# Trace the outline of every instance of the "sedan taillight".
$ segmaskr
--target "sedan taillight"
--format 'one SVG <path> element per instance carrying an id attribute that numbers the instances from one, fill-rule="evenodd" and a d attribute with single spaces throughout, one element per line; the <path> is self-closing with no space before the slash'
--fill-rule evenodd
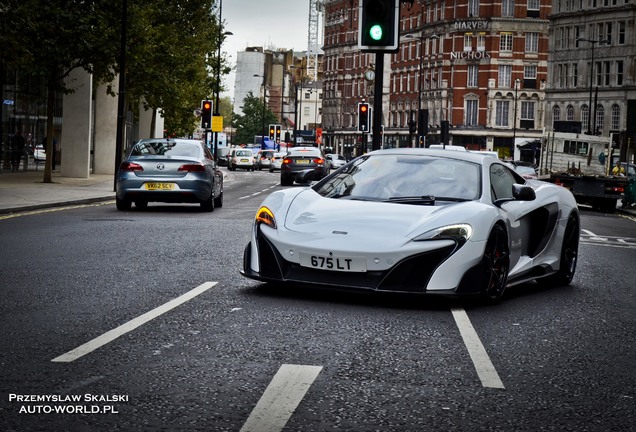
<path id="1" fill-rule="evenodd" d="M 205 171 L 205 167 L 203 164 L 199 163 L 194 163 L 196 164 L 186 164 L 179 167 L 178 170 L 180 172 L 184 172 L 182 171 L 189 172 L 203 172 Z"/>
<path id="2" fill-rule="evenodd" d="M 292 159 L 290 158 L 285 158 L 282 163 L 284 164 L 288 164 L 292 163 Z"/>
<path id="3" fill-rule="evenodd" d="M 136 163 L 132 162 L 125 161 L 121 163 L 120 167 L 120 171 L 127 172 L 131 172 L 144 171 L 142 166 Z"/>
<path id="4" fill-rule="evenodd" d="M 314 163 L 319 164 L 323 164 L 324 162 L 325 161 L 321 158 L 315 158 L 313 161 Z"/>

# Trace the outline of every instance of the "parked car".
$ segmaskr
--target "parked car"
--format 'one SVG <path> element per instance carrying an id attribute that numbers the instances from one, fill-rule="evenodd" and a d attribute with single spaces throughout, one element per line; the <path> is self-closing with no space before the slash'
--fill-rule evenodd
<path id="1" fill-rule="evenodd" d="M 269 170 L 270 172 L 274 172 L 276 170 L 281 170 L 283 160 L 286 154 L 285 152 L 275 152 L 272 156 L 270 161 Z"/>
<path id="2" fill-rule="evenodd" d="M 199 203 L 203 211 L 214 211 L 215 207 L 223 207 L 223 176 L 210 151 L 202 141 L 183 139 L 147 139 L 140 141 L 133 146 L 120 166 L 117 174 L 116 189 L 116 205 L 118 210 L 129 210 L 133 201 L 138 208 L 146 208 L 149 202 L 188 203 Z"/>
<path id="3" fill-rule="evenodd" d="M 312 174 L 312 180 L 319 180 L 328 175 L 329 171 L 329 165 L 325 159 L 320 149 L 316 147 L 294 147 L 289 149 L 283 160 L 281 168 L 281 185 L 286 186 L 291 186 L 296 179 L 297 174 L 309 170 Z M 309 178 L 307 175 L 305 178 Z"/>
<path id="4" fill-rule="evenodd" d="M 512 166 L 514 170 L 526 179 L 537 179 L 538 177 L 537 169 L 531 163 L 520 161 L 508 160 L 504 162 L 506 162 Z"/>
<path id="5" fill-rule="evenodd" d="M 46 153 L 43 145 L 39 144 L 34 148 L 33 153 L 33 157 L 36 162 L 44 162 L 46 159 Z"/>
<path id="6" fill-rule="evenodd" d="M 239 148 L 233 148 L 230 153 L 228 161 L 228 168 L 231 172 L 239 168 L 253 171 L 255 168 L 255 156 L 251 149 Z"/>
<path id="7" fill-rule="evenodd" d="M 574 276 L 578 256 L 580 221 L 576 200 L 569 190 L 546 182 L 525 180 L 501 161 L 486 155 L 469 152 L 406 148 L 375 151 L 359 157 L 312 186 L 279 190 L 265 198 L 256 213 L 251 238 L 244 250 L 242 275 L 251 279 L 279 284 L 303 285 L 339 289 L 451 295 L 480 295 L 489 302 L 499 301 L 508 287 L 535 279 L 558 285 L 568 285 Z"/>
<path id="8" fill-rule="evenodd" d="M 336 169 L 346 164 L 346 160 L 345 160 L 344 156 L 343 156 L 339 154 L 326 154 L 325 157 L 329 163 L 331 169 Z"/>

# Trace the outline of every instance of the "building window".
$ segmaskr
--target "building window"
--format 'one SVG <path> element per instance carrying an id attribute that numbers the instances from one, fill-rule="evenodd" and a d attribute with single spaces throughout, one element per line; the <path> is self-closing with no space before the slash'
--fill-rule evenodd
<path id="1" fill-rule="evenodd" d="M 620 128 L 620 109 L 619 105 L 615 104 L 613 104 L 611 110 L 611 129 L 614 130 L 619 130 Z"/>
<path id="2" fill-rule="evenodd" d="M 537 66 L 531 65 L 527 66 L 524 66 L 524 79 L 536 79 L 537 77 Z"/>
<path id="3" fill-rule="evenodd" d="M 474 126 L 478 124 L 478 100 L 465 100 L 465 110 L 466 116 L 465 121 L 465 125 Z"/>
<path id="4" fill-rule="evenodd" d="M 485 51 L 486 41 L 486 33 L 482 32 L 479 32 L 477 38 L 477 51 Z"/>
<path id="5" fill-rule="evenodd" d="M 472 38 L 473 34 L 469 32 L 464 34 L 464 50 L 465 52 L 469 52 L 472 51 Z"/>
<path id="6" fill-rule="evenodd" d="M 502 3 L 502 17 L 513 17 L 514 15 L 514 9 L 515 3 L 514 5 L 514 0 L 503 0 Z"/>
<path id="7" fill-rule="evenodd" d="M 570 79 L 571 87 L 575 89 L 578 85 L 578 66 L 576 63 L 572 63 L 570 68 L 570 72 L 571 74 Z"/>
<path id="8" fill-rule="evenodd" d="M 556 104 L 553 108 L 553 122 L 560 121 L 560 107 L 557 105 Z"/>
<path id="9" fill-rule="evenodd" d="M 530 32 L 525 34 L 525 52 L 528 53 L 537 53 L 538 51 L 538 47 L 539 33 L 534 32 Z"/>
<path id="10" fill-rule="evenodd" d="M 511 32 L 502 32 L 500 35 L 500 52 L 512 52 L 513 48 L 513 33 Z"/>
<path id="11" fill-rule="evenodd" d="M 539 18 L 540 14 L 540 0 L 528 0 L 527 9 L 527 16 L 533 18 Z"/>
<path id="12" fill-rule="evenodd" d="M 623 62 L 622 60 L 618 60 L 617 62 L 616 60 L 616 85 L 620 85 L 619 86 L 623 85 Z"/>
<path id="13" fill-rule="evenodd" d="M 582 129 L 586 131 L 590 131 L 589 118 L 589 108 L 586 104 L 581 107 L 581 119 Z"/>
<path id="14" fill-rule="evenodd" d="M 618 24 L 619 27 L 618 32 L 618 43 L 619 45 L 623 45 L 625 44 L 626 36 L 626 25 L 625 21 L 620 21 Z"/>
<path id="15" fill-rule="evenodd" d="M 479 0 L 469 0 L 468 3 L 468 13 L 470 17 L 478 17 L 479 15 L 479 9 L 480 7 Z"/>
<path id="16" fill-rule="evenodd" d="M 596 131 L 600 131 L 604 130 L 604 117 L 605 117 L 604 113 L 604 109 L 603 105 L 598 104 L 596 110 Z"/>
<path id="17" fill-rule="evenodd" d="M 510 65 L 499 65 L 499 81 L 498 85 L 500 88 L 505 87 L 510 87 L 511 85 L 511 76 L 512 66 Z"/>
<path id="18" fill-rule="evenodd" d="M 496 101 L 496 111 L 495 126 L 504 127 L 509 127 L 510 101 Z"/>
<path id="19" fill-rule="evenodd" d="M 568 105 L 566 109 L 566 120 L 569 121 L 574 121 L 574 108 L 572 105 Z"/>
<path id="20" fill-rule="evenodd" d="M 468 74 L 467 81 L 467 86 L 470 87 L 477 87 L 478 85 L 478 73 L 479 69 L 478 65 L 468 65 L 467 74 Z"/>
<path id="21" fill-rule="evenodd" d="M 603 85 L 605 86 L 609 86 L 610 84 L 610 63 L 609 61 L 605 61 L 601 64 L 603 65 L 602 75 Z"/>
<path id="22" fill-rule="evenodd" d="M 534 120 L 535 108 L 535 102 L 531 101 L 523 101 L 521 102 L 521 106 L 520 119 L 523 120 Z"/>

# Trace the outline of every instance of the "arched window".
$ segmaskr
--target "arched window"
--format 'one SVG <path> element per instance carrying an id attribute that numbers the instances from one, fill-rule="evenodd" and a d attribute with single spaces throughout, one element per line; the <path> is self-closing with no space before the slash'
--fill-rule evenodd
<path id="1" fill-rule="evenodd" d="M 619 130 L 620 128 L 620 119 L 621 113 L 619 105 L 615 104 L 613 104 L 611 108 L 611 129 L 614 130 Z"/>
<path id="2" fill-rule="evenodd" d="M 560 107 L 557 105 L 556 104 L 553 108 L 553 122 L 559 121 L 560 119 Z"/>
<path id="3" fill-rule="evenodd" d="M 605 117 L 604 112 L 604 108 L 603 106 L 599 104 L 596 109 L 596 131 L 603 131 L 604 129 L 604 119 Z"/>
<path id="4" fill-rule="evenodd" d="M 589 108 L 586 104 L 581 107 L 581 116 L 582 130 L 584 131 L 588 131 L 590 130 L 589 119 Z"/>
<path id="5" fill-rule="evenodd" d="M 566 111 L 567 122 L 568 121 L 574 121 L 574 108 L 572 105 L 568 105 Z"/>

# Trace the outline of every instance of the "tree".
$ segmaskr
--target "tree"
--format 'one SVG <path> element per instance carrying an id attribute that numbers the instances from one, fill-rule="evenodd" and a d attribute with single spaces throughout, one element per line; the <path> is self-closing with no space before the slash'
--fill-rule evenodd
<path id="1" fill-rule="evenodd" d="M 54 102 L 56 92 L 73 92 L 64 84 L 64 79 L 76 68 L 82 68 L 96 75 L 97 79 L 112 76 L 112 66 L 115 62 L 118 29 L 110 24 L 116 20 L 112 10 L 117 10 L 112 1 L 66 0 L 51 2 L 39 0 L 6 0 L 2 7 L 2 25 L 0 37 L 1 55 L 4 67 L 19 74 L 42 79 L 47 89 L 47 129 L 46 160 L 43 182 L 51 182 L 53 126 Z"/>
<path id="2" fill-rule="evenodd" d="M 270 124 L 278 122 L 276 115 L 265 105 L 263 98 L 258 98 L 254 96 L 252 92 L 249 92 L 243 101 L 243 115 L 234 114 L 232 125 L 236 130 L 234 138 L 234 143 L 239 144 L 248 144 L 254 142 L 254 136 L 267 135 L 267 133 L 264 129 Z"/>

